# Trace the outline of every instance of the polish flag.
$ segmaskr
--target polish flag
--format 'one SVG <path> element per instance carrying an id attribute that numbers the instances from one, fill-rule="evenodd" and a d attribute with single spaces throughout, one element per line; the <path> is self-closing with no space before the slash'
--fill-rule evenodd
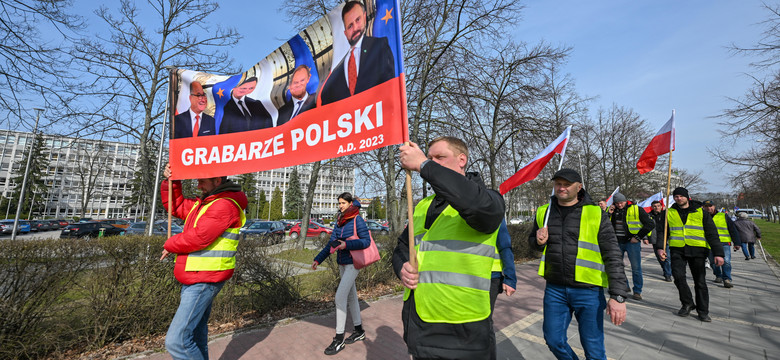
<path id="1" fill-rule="evenodd" d="M 619 192 L 619 187 L 620 189 L 619 185 L 607 199 L 606 202 L 606 206 L 608 207 L 612 205 L 614 201 L 613 198 L 614 195 Z"/>
<path id="2" fill-rule="evenodd" d="M 566 147 L 568 143 L 571 127 L 570 125 L 564 132 L 533 159 L 522 167 L 521 169 L 500 185 L 499 190 L 502 195 L 520 185 L 536 178 L 542 170 L 555 154 L 559 154 L 564 155 Z"/>
<path id="3" fill-rule="evenodd" d="M 666 206 L 665 205 L 665 201 L 664 201 L 662 192 L 658 192 L 645 200 L 639 203 L 638 206 L 642 208 L 648 213 L 650 213 L 652 209 L 652 202 L 655 201 L 660 201 L 662 205 Z"/>
<path id="4" fill-rule="evenodd" d="M 658 156 L 675 150 L 675 133 L 674 110 L 672 116 L 655 135 L 640 157 L 637 163 L 637 168 L 640 174 L 646 173 L 654 169 Z"/>

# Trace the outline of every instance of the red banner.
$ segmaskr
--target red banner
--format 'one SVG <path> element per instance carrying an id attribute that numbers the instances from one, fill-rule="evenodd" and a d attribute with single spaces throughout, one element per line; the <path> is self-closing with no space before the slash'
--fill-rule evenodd
<path id="1" fill-rule="evenodd" d="M 398 0 L 368 0 L 364 2 L 352 1 L 340 4 L 327 15 L 292 38 L 271 54 L 243 73 L 231 76 L 216 75 L 188 70 L 178 70 L 170 77 L 173 91 L 169 148 L 169 159 L 174 179 L 206 178 L 233 175 L 291 166 L 363 152 L 403 142 L 408 139 L 402 48 Z"/>

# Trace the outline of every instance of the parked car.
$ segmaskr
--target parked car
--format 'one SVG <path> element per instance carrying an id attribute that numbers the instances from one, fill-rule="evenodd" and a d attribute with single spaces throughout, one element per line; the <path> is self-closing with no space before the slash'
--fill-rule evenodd
<path id="1" fill-rule="evenodd" d="M 243 234 L 245 239 L 259 239 L 270 245 L 280 243 L 284 241 L 285 232 L 283 223 L 279 221 L 256 221 L 249 227 L 240 229 L 240 233 Z"/>
<path id="2" fill-rule="evenodd" d="M 67 220 L 61 219 L 59 219 L 55 221 L 58 221 L 61 229 L 69 225 L 69 222 Z"/>
<path id="3" fill-rule="evenodd" d="M 141 221 L 130 224 L 130 225 L 126 230 L 126 234 L 146 234 L 146 230 L 147 222 Z M 161 220 L 157 220 L 153 228 L 153 235 L 167 235 L 167 221 Z M 171 231 L 173 235 L 183 232 L 183 228 L 175 224 L 171 224 Z"/>
<path id="4" fill-rule="evenodd" d="M 366 224 L 368 229 L 372 234 L 373 235 L 379 234 L 380 235 L 385 235 L 389 234 L 389 227 L 381 225 L 381 224 L 375 221 L 366 221 Z"/>
<path id="5" fill-rule="evenodd" d="M 31 231 L 35 232 L 39 232 L 52 230 L 52 227 L 48 221 L 42 220 L 32 220 L 30 221 L 31 227 Z"/>
<path id="6" fill-rule="evenodd" d="M 58 230 L 63 226 L 61 226 L 59 221 L 57 220 L 44 220 L 48 223 L 51 230 Z"/>
<path id="7" fill-rule="evenodd" d="M 126 229 L 130 226 L 130 222 L 126 220 L 120 219 L 106 219 L 102 220 L 97 220 L 100 222 L 110 224 L 120 228 Z"/>
<path id="8" fill-rule="evenodd" d="M 329 237 L 332 232 L 332 229 L 316 222 L 311 221 L 308 226 L 307 237 L 318 237 L 325 238 Z M 296 239 L 300 236 L 301 228 L 301 223 L 299 222 L 294 225 L 290 230 L 289 234 L 292 239 Z"/>
<path id="9" fill-rule="evenodd" d="M 69 225 L 63 229 L 60 235 L 60 238 L 95 238 L 101 236 L 101 231 L 103 236 L 111 236 L 124 234 L 125 230 L 112 225 L 99 222 L 93 221 L 91 222 L 81 222 Z"/>
<path id="10" fill-rule="evenodd" d="M 13 229 L 14 220 L 12 219 L 0 220 L 0 225 L 2 228 L 2 233 L 7 234 L 11 234 Z M 31 232 L 31 226 L 29 221 L 19 220 L 17 227 L 17 233 L 23 234 Z"/>

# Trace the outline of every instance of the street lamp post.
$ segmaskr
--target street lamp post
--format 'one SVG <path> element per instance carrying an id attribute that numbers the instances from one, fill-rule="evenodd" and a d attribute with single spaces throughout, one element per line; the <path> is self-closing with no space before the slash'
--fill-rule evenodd
<path id="1" fill-rule="evenodd" d="M 37 112 L 36 120 L 32 135 L 30 144 L 30 148 L 23 178 L 23 180 L 18 202 L 17 209 L 14 221 L 14 225 L 12 231 L 11 240 L 15 240 L 19 223 L 19 219 L 21 214 L 22 206 L 26 188 L 26 184 L 30 165 L 32 156 L 32 152 L 35 144 L 35 135 L 37 131 L 37 127 L 39 122 L 40 114 L 45 110 L 41 108 L 34 108 Z"/>

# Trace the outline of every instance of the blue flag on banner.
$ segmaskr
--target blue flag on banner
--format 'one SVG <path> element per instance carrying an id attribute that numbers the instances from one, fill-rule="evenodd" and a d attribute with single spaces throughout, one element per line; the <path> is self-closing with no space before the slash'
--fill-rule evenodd
<path id="1" fill-rule="evenodd" d="M 373 37 L 386 37 L 395 59 L 395 77 L 399 76 L 403 71 L 403 50 L 400 33 L 400 16 L 398 15 L 399 7 L 397 0 L 376 0 L 376 6 L 377 12 L 374 20 L 373 33 Z"/>
<path id="2" fill-rule="evenodd" d="M 287 42 L 293 53 L 295 61 L 295 67 L 302 65 L 309 66 L 311 77 L 307 85 L 306 89 L 308 93 L 312 94 L 316 93 L 319 86 L 319 75 L 311 52 L 309 47 L 300 35 L 296 35 Z M 285 99 L 290 101 L 291 95 L 288 89 L 285 93 Z"/>
<path id="3" fill-rule="evenodd" d="M 217 83 L 212 86 L 212 93 L 215 104 L 215 111 L 214 115 L 217 134 L 219 134 L 219 130 L 224 113 L 224 107 L 231 98 L 231 92 L 233 88 L 237 86 L 243 75 L 235 75 L 222 82 Z"/>

